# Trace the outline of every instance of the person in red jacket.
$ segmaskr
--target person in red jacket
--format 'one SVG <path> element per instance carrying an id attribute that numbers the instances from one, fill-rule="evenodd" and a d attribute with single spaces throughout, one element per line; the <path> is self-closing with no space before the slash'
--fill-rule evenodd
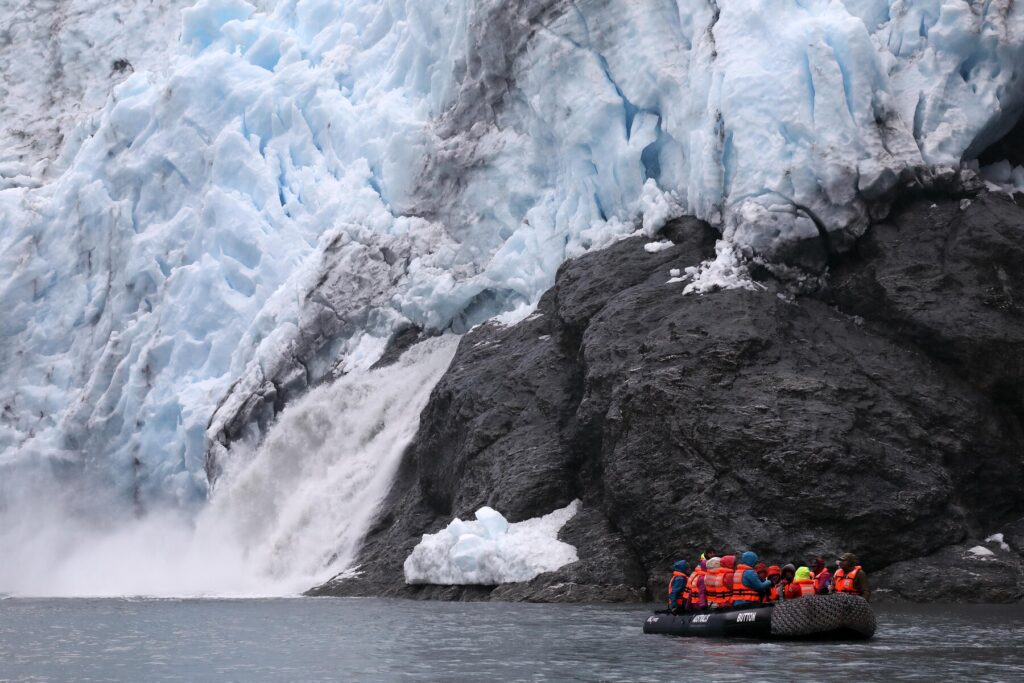
<path id="1" fill-rule="evenodd" d="M 824 594 L 829 592 L 832 576 L 822 558 L 820 557 L 815 557 L 812 568 L 812 577 L 815 582 L 815 589 L 818 594 Z"/>
<path id="2" fill-rule="evenodd" d="M 802 566 L 796 570 L 793 582 L 787 586 L 785 593 L 785 599 L 788 600 L 814 595 L 816 593 L 815 586 L 815 582 L 811 575 L 810 569 L 806 566 Z"/>
<path id="3" fill-rule="evenodd" d="M 775 602 L 782 598 L 781 574 L 781 568 L 777 565 L 772 565 L 767 568 L 766 574 L 767 580 L 772 583 L 772 587 L 765 599 L 765 602 Z"/>

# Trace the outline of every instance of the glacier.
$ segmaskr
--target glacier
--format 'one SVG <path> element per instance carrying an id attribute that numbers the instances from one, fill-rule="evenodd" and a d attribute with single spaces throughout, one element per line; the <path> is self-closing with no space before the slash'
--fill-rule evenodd
<path id="1" fill-rule="evenodd" d="M 459 333 L 499 313 L 530 310 L 562 262 L 640 230 L 650 236 L 672 216 L 692 213 L 722 230 L 719 258 L 704 269 L 710 281 L 735 275 L 739 250 L 769 255 L 787 242 L 817 235 L 816 217 L 841 245 L 884 211 L 897 185 L 947 178 L 1013 125 L 1024 103 L 1024 9 L 1009 0 L 817 0 L 761 3 L 684 0 L 436 0 L 285 0 L 255 4 L 239 0 L 201 0 L 181 12 L 178 41 L 158 39 L 170 20 L 135 13 L 127 28 L 153 48 L 112 91 L 82 97 L 103 107 L 59 110 L 68 139 L 51 171 L 15 170 L 0 200 L 0 480 L 87 479 L 136 510 L 201 504 L 235 452 L 255 449 L 282 407 L 321 382 L 368 373 L 394 336 L 405 329 Z M 3 104 L 28 121 L 36 99 Z M 9 39 L 2 51 L 5 76 L 14 70 Z"/>

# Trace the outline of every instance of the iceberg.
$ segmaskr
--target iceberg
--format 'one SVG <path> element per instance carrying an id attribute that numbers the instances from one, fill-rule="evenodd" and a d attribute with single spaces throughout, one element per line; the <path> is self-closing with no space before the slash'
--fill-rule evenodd
<path id="1" fill-rule="evenodd" d="M 577 500 L 544 516 L 510 524 L 497 511 L 485 506 L 475 513 L 476 521 L 466 522 L 456 517 L 445 529 L 433 534 L 425 534 L 404 563 L 405 580 L 407 584 L 486 585 L 528 581 L 543 573 L 556 570 L 578 559 L 576 548 L 557 539 L 558 532 L 577 512 L 581 503 Z"/>

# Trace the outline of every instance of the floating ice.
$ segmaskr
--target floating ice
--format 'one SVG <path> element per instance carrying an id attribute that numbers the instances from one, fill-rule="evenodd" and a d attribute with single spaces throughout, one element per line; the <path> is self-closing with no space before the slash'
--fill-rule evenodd
<path id="1" fill-rule="evenodd" d="M 527 581 L 545 572 L 553 571 L 578 559 L 576 548 L 557 540 L 557 533 L 578 510 L 580 502 L 575 501 L 566 507 L 540 517 L 510 525 L 501 514 L 486 506 L 476 512 L 476 521 L 467 522 L 456 518 L 443 530 L 434 534 L 425 534 L 404 563 L 405 581 L 410 584 L 485 585 Z"/>

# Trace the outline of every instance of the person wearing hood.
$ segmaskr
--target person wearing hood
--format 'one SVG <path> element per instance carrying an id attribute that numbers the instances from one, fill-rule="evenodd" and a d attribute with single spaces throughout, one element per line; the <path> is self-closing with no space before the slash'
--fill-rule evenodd
<path id="1" fill-rule="evenodd" d="M 681 560 L 674 563 L 673 568 L 673 573 L 668 585 L 668 609 L 675 611 L 683 611 L 688 605 L 690 596 L 688 589 L 689 578 L 688 571 L 688 565 L 685 560 Z"/>
<path id="2" fill-rule="evenodd" d="M 687 590 L 689 594 L 688 609 L 693 610 L 700 610 L 706 608 L 708 604 L 706 594 L 706 587 L 707 561 L 702 558 L 698 565 L 691 574 L 688 583 Z"/>
<path id="3" fill-rule="evenodd" d="M 824 594 L 829 592 L 832 576 L 822 558 L 819 556 L 814 559 L 812 571 L 812 577 L 815 582 L 815 589 L 818 594 Z"/>
<path id="4" fill-rule="evenodd" d="M 796 568 L 794 564 L 787 564 L 781 567 L 781 577 L 779 585 L 779 593 L 781 598 L 785 600 L 786 590 L 790 584 L 791 585 L 794 580 Z"/>
<path id="5" fill-rule="evenodd" d="M 706 599 L 709 606 L 715 608 L 727 607 L 729 603 L 729 585 L 725 583 L 726 576 L 731 570 L 721 566 L 722 558 L 713 557 L 707 561 L 707 573 L 704 577 L 705 581 Z"/>
<path id="6" fill-rule="evenodd" d="M 775 602 L 783 598 L 781 590 L 782 586 L 780 585 L 781 579 L 781 568 L 777 565 L 772 565 L 767 568 L 766 577 L 772 584 L 772 588 L 765 602 Z"/>
<path id="7" fill-rule="evenodd" d="M 754 567 L 759 562 L 756 554 L 750 551 L 745 551 L 740 558 L 740 563 L 736 565 L 731 586 L 732 604 L 736 606 L 747 606 L 759 604 L 764 596 L 768 595 L 772 587 L 772 582 L 760 579 Z"/>
<path id="8" fill-rule="evenodd" d="M 815 582 L 808 567 L 802 566 L 796 570 L 794 580 L 785 590 L 785 599 L 794 599 L 814 595 L 816 594 Z"/>
<path id="9" fill-rule="evenodd" d="M 721 557 L 721 566 L 723 569 L 723 581 L 727 595 L 725 606 L 732 606 L 733 602 L 732 590 L 736 564 L 736 555 L 726 555 Z"/>

